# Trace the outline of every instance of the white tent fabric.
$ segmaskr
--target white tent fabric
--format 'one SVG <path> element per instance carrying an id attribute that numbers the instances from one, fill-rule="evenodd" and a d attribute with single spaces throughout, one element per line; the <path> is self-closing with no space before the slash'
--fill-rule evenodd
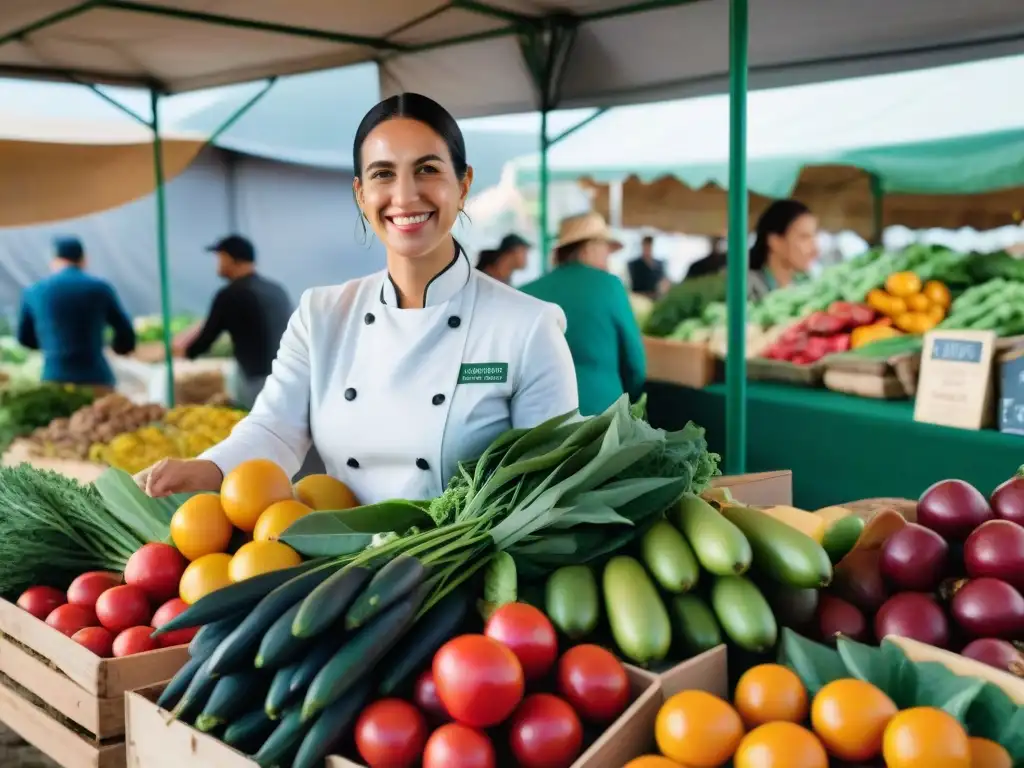
<path id="1" fill-rule="evenodd" d="M 416 90 L 433 96 L 459 116 L 522 112 L 537 106 L 536 90 L 519 49 L 517 34 L 536 30 L 553 14 L 573 15 L 580 23 L 578 38 L 567 63 L 561 107 L 633 103 L 722 91 L 728 79 L 728 0 L 663 0 L 630 5 L 629 0 L 494 0 L 470 3 L 457 0 L 391 0 L 374 4 L 361 0 L 147 0 L 5 0 L 0 29 L 0 73 L 158 87 L 175 92 L 375 60 L 382 62 L 382 91 Z M 757 87 L 815 81 L 921 67 L 1017 52 L 1024 37 L 1024 17 L 1018 0 L 758 0 L 750 4 L 751 85 Z"/>

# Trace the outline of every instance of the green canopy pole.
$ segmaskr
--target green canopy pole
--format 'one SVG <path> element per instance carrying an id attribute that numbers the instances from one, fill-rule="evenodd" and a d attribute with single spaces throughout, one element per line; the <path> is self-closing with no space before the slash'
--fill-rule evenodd
<path id="1" fill-rule="evenodd" d="M 748 229 L 748 198 L 746 168 L 747 99 L 748 75 L 748 0 L 730 0 L 729 80 L 730 106 L 730 149 L 728 197 L 728 242 L 727 275 L 728 339 L 726 369 L 726 438 L 725 461 L 727 474 L 745 473 L 747 438 L 746 387 L 746 317 L 748 257 L 747 245 Z"/>
<path id="2" fill-rule="evenodd" d="M 549 111 L 546 105 L 542 105 L 541 112 L 540 145 L 539 194 L 539 204 L 540 248 L 542 272 L 547 273 L 551 268 L 549 249 L 549 178 L 548 151 L 550 146 L 548 130 L 548 117 Z"/>
<path id="3" fill-rule="evenodd" d="M 878 246 L 882 244 L 884 235 L 884 195 L 882 182 L 877 174 L 871 174 L 870 179 L 870 186 L 872 201 L 872 228 L 871 241 L 870 245 L 874 246 Z"/>
<path id="4" fill-rule="evenodd" d="M 165 180 L 159 114 L 159 93 L 154 89 L 150 90 L 150 99 L 152 120 L 154 176 L 155 188 L 157 249 L 160 285 L 163 340 L 165 351 L 168 405 L 173 408 L 175 404 L 175 382 L 173 366 L 173 351 L 171 331 L 171 305 L 167 234 Z"/>

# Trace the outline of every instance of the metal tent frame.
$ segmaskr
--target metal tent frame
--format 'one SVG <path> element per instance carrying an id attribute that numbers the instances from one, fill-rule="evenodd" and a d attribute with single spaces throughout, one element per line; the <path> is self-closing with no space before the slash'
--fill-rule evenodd
<path id="1" fill-rule="evenodd" d="M 0 75 L 53 79 L 86 85 L 111 84 L 147 88 L 151 93 L 152 119 L 124 110 L 154 131 L 154 158 L 162 307 L 170 395 L 173 399 L 165 206 L 160 148 L 159 99 L 165 94 L 375 60 L 387 70 L 405 64 L 416 86 L 427 86 L 435 70 L 430 56 L 456 47 L 470 62 L 477 44 L 514 38 L 533 87 L 532 105 L 512 82 L 520 73 L 506 73 L 504 112 L 531 105 L 541 112 L 540 152 L 541 247 L 546 254 L 549 239 L 547 150 L 561 137 L 548 137 L 548 113 L 562 106 L 604 106 L 719 91 L 727 78 L 730 100 L 729 243 L 726 471 L 736 474 L 745 470 L 746 424 L 746 289 L 747 279 L 746 100 L 749 72 L 749 0 L 621 0 L 566 0 L 557 6 L 580 11 L 529 15 L 538 4 L 504 0 L 437 0 L 430 9 L 382 35 L 357 34 L 279 22 L 298 13 L 327 27 L 326 15 L 341 25 L 347 3 L 261 3 L 262 19 L 195 10 L 191 0 L 84 0 L 47 0 L 46 6 L 59 9 L 42 18 L 24 3 L 12 15 L 27 22 L 0 36 Z M 1024 37 L 1024 20 L 1014 10 L 1020 0 L 977 0 L 971 5 L 978 23 L 966 24 L 961 0 L 906 0 L 900 10 L 883 0 L 859 0 L 848 4 L 779 0 L 760 0 L 758 11 L 774 18 L 774 45 L 759 51 L 754 75 L 758 85 L 831 78 L 973 58 L 1018 48 Z M 589 73 L 573 72 L 571 95 L 563 93 L 573 50 L 585 26 L 621 37 L 622 20 L 651 12 L 647 33 L 660 35 L 661 44 L 673 45 L 677 34 L 700 44 L 707 36 L 703 23 L 720 30 L 728 3 L 728 73 L 677 46 L 656 64 L 661 70 L 644 80 L 635 70 L 617 82 L 603 83 L 612 76 L 599 41 L 587 40 Z M 171 45 L 151 56 L 142 42 L 120 51 L 118 36 L 104 32 L 100 18 L 129 22 L 142 18 L 163 20 Z M 73 25 L 86 16 L 96 16 L 86 35 L 74 35 L 74 50 L 66 56 L 41 57 L 30 43 L 63 26 Z M 471 111 L 467 100 L 478 99 L 477 108 L 496 110 L 498 101 L 485 98 L 477 79 L 454 111 L 462 117 Z M 183 29 L 217 29 L 204 43 L 191 40 Z M 918 35 L 924 12 L 941 40 Z M 289 58 L 283 42 L 298 39 L 308 44 Z M 218 130 L 225 131 L 263 94 L 266 88 Z M 209 43 L 202 51 L 210 66 L 192 66 L 195 50 Z M 630 53 L 648 53 L 649 44 L 626 40 Z M 402 78 L 391 75 L 386 90 L 400 88 Z M 875 27 L 877 12 L 886 18 L 880 38 Z M 778 31 L 819 28 L 812 36 Z M 679 56 L 686 76 L 680 78 L 679 65 L 663 63 Z M 368 16 L 376 9 L 360 3 L 360 12 Z M 179 51 L 180 38 L 187 39 L 192 49 Z M 231 0 L 203 6 L 229 8 Z M 268 47 L 270 41 L 282 41 L 281 51 Z M 155 76 L 153 72 L 171 70 L 168 79 Z M 626 30 L 640 35 L 642 26 Z M 252 39 L 241 41 L 242 30 Z"/>

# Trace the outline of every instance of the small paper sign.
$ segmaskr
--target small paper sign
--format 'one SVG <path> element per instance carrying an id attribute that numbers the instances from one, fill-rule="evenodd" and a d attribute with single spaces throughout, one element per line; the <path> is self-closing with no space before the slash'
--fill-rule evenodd
<path id="1" fill-rule="evenodd" d="M 914 415 L 915 421 L 976 430 L 988 426 L 992 416 L 992 366 L 996 334 L 990 331 L 932 331 L 925 335 Z"/>

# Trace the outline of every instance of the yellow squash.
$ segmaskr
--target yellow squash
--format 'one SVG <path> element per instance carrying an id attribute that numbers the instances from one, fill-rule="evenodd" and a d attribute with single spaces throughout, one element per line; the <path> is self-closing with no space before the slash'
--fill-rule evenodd
<path id="1" fill-rule="evenodd" d="M 823 540 L 828 524 L 825 518 L 811 512 L 790 506 L 779 505 L 760 509 L 760 511 L 793 528 L 800 531 L 820 544 Z"/>

